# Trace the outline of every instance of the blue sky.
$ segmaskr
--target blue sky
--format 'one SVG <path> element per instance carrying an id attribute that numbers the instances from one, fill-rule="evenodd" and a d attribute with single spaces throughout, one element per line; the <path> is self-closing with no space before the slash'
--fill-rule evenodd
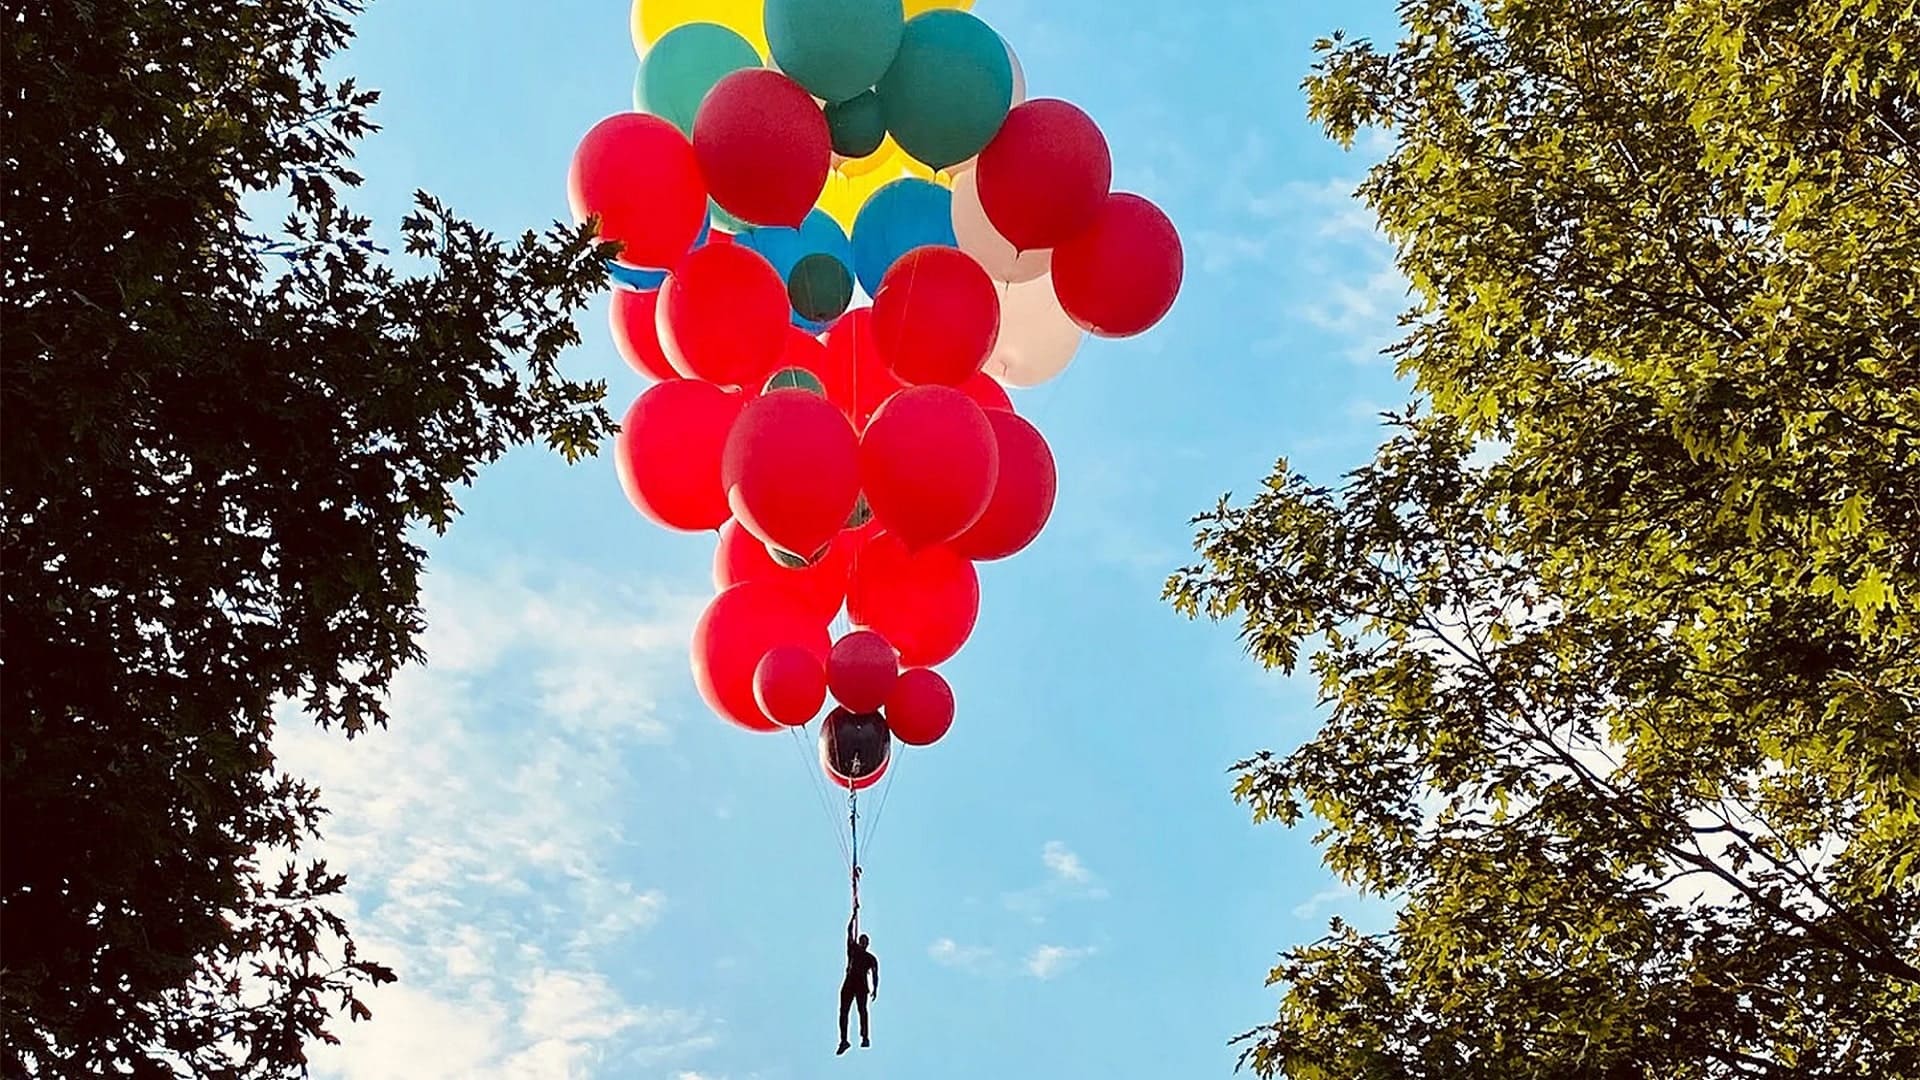
<path id="1" fill-rule="evenodd" d="M 1306 834 L 1253 825 L 1229 797 L 1229 764 L 1255 749 L 1291 747 L 1316 723 L 1310 685 L 1263 674 L 1241 654 L 1231 627 L 1186 623 L 1158 600 L 1165 574 L 1188 558 L 1189 518 L 1225 491 L 1250 492 L 1281 454 L 1324 481 L 1364 459 L 1379 435 L 1375 413 L 1406 398 L 1377 349 L 1391 339 L 1405 289 L 1350 191 L 1378 146 L 1346 155 L 1306 123 L 1299 86 L 1314 38 L 1340 27 L 1379 34 L 1392 28 L 1388 3 L 979 0 L 975 10 L 1013 43 L 1035 95 L 1073 99 L 1101 122 L 1115 153 L 1115 185 L 1159 201 L 1184 233 L 1188 273 L 1180 303 L 1144 338 L 1088 344 L 1062 378 L 1014 399 L 1051 441 L 1062 481 L 1056 516 L 1034 548 L 984 570 L 982 620 L 969 646 L 946 667 L 961 713 L 946 741 L 904 757 L 868 857 L 864 915 L 884 972 L 872 1050 L 831 1058 L 848 886 L 831 822 L 790 736 L 748 736 L 707 714 L 687 675 L 686 638 L 710 591 L 711 536 L 665 534 L 629 509 L 606 457 L 571 467 L 539 450 L 519 451 L 481 476 L 449 536 L 430 543 L 428 662 L 396 683 L 393 729 L 353 742 L 287 724 L 285 762 L 320 783 L 333 809 L 324 850 L 350 875 L 361 944 L 403 975 L 369 999 L 377 1015 L 316 1057 L 321 1077 L 600 1077 L 735 1080 L 826 1076 L 1124 1078 L 1229 1075 L 1232 1036 L 1269 1018 L 1276 996 L 1261 984 L 1277 950 L 1319 935 L 1329 914 L 1356 909 L 1321 867 Z M 393 0 L 372 6 L 341 69 L 384 92 L 359 204 L 391 233 L 416 186 L 507 235 L 566 215 L 566 163 L 581 132 L 627 103 L 634 65 L 623 2 Z M 585 343 L 565 360 L 572 375 L 608 378 L 614 415 L 643 388 L 608 341 L 604 299 L 581 316 Z"/>

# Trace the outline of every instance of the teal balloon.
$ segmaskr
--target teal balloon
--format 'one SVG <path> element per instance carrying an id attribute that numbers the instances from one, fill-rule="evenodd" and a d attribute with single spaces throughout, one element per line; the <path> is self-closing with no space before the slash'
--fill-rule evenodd
<path id="1" fill-rule="evenodd" d="M 825 110 L 834 152 L 844 157 L 856 159 L 863 158 L 877 151 L 884 141 L 886 128 L 878 95 L 871 89 L 847 101 L 827 106 Z"/>
<path id="2" fill-rule="evenodd" d="M 851 303 L 853 292 L 853 277 L 848 267 L 832 254 L 814 253 L 805 256 L 795 265 L 788 278 L 788 294 L 792 311 L 811 325 L 822 324 L 843 314 Z"/>
<path id="3" fill-rule="evenodd" d="M 709 91 L 720 79 L 734 71 L 761 66 L 759 54 L 748 41 L 729 28 L 711 23 L 698 22 L 681 25 L 661 37 L 648 51 L 636 76 L 634 95 L 636 109 L 662 117 L 691 138 L 695 116 Z"/>
<path id="4" fill-rule="evenodd" d="M 989 26 L 967 12 L 938 8 L 909 20 L 894 62 L 876 86 L 886 126 L 903 149 L 914 158 L 938 170 L 974 157 L 994 138 L 1012 105 L 1013 66 L 1003 40 Z"/>
<path id="5" fill-rule="evenodd" d="M 903 40 L 904 17 L 903 0 L 767 0 L 763 21 L 774 65 L 816 97 L 830 103 L 847 101 L 868 89 L 888 71 Z"/>
<path id="6" fill-rule="evenodd" d="M 709 217 L 714 226 L 737 236 L 754 228 L 752 224 L 734 216 L 725 210 L 715 201 L 709 198 Z"/>
<path id="7" fill-rule="evenodd" d="M 870 297 L 877 294 L 886 271 L 905 253 L 924 245 L 958 246 L 952 222 L 952 192 L 936 183 L 909 176 L 882 186 L 857 213 L 852 237 L 853 267 L 857 280 Z"/>

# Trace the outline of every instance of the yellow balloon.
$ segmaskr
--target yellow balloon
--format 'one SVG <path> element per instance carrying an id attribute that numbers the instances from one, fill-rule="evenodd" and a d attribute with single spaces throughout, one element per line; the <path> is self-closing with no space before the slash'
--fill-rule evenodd
<path id="1" fill-rule="evenodd" d="M 733 30 L 752 43 L 763 59 L 769 55 L 764 29 L 764 0 L 633 0 L 630 17 L 631 34 L 637 53 L 644 57 L 648 49 L 664 35 L 677 27 L 695 22 L 715 23 Z"/>
<path id="2" fill-rule="evenodd" d="M 934 181 L 944 187 L 951 187 L 951 177 L 944 172 L 938 173 L 901 152 L 896 159 L 882 167 L 870 167 L 860 173 L 850 174 L 845 167 L 853 162 L 844 162 L 830 171 L 825 186 L 816 206 L 824 211 L 850 233 L 859 211 L 876 192 L 892 181 L 911 176 Z M 886 150 L 884 145 L 882 149 L 861 162 L 867 162 L 884 154 Z"/>
<path id="3" fill-rule="evenodd" d="M 970 10 L 973 6 L 973 0 L 904 0 L 904 13 L 906 18 L 910 19 L 917 15 L 930 10 L 941 9 Z"/>
<path id="4" fill-rule="evenodd" d="M 849 177 L 858 177 L 885 168 L 899 168 L 906 154 L 888 133 L 879 148 L 867 156 L 856 159 L 845 159 L 837 165 L 837 169 Z"/>

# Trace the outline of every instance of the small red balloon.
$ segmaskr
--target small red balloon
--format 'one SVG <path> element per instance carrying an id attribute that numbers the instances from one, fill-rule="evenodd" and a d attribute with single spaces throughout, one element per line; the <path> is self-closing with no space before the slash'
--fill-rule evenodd
<path id="1" fill-rule="evenodd" d="M 601 120 L 580 140 L 570 166 L 568 184 L 570 210 L 578 223 L 598 214 L 600 238 L 621 243 L 621 260 L 638 267 L 671 267 L 699 237 L 705 218 L 708 195 L 694 151 L 684 135 L 665 119 L 641 113 L 622 113 Z"/>
<path id="2" fill-rule="evenodd" d="M 842 413 L 827 400 L 802 389 L 775 389 L 745 404 L 725 444 L 721 464 L 721 478 L 734 516 L 756 538 L 809 558 L 837 536 L 855 508 L 860 492 L 858 439 Z"/>
<path id="3" fill-rule="evenodd" d="M 1072 321 L 1095 335 L 1112 338 L 1132 336 L 1144 332 L 1166 315 L 1177 297 L 1183 277 L 1183 253 L 1178 233 L 1166 215 L 1150 201 L 1133 194 L 1110 195 L 1089 227 L 1055 248 L 1051 277 L 1058 300 Z"/>
<path id="4" fill-rule="evenodd" d="M 893 737 L 910 746 L 928 746 L 940 740 L 950 729 L 955 717 L 955 697 L 947 680 L 936 672 L 925 668 L 916 668 L 900 673 L 884 707 L 884 714 Z"/>
<path id="5" fill-rule="evenodd" d="M 830 544 L 826 555 L 817 562 L 801 568 L 792 568 L 777 561 L 768 551 L 765 543 L 734 520 L 722 525 L 714 559 L 713 576 L 715 587 L 721 590 L 742 582 L 759 581 L 775 585 L 801 601 L 824 621 L 832 620 L 843 604 L 852 554 L 860 542 L 853 533 L 843 533 Z"/>
<path id="6" fill-rule="evenodd" d="M 730 514 L 725 487 L 721 484 L 721 455 L 745 399 L 707 383 L 687 380 L 660 382 L 639 395 L 625 415 L 615 443 L 615 465 L 622 486 L 633 505 L 657 524 L 676 530 L 701 531 L 718 528 Z"/>
<path id="7" fill-rule="evenodd" d="M 1012 108 L 995 137 L 979 155 L 976 174 L 980 204 L 994 228 L 1019 251 L 1055 248 L 1091 223 L 1111 188 L 1112 164 L 1108 143 L 1095 122 L 1077 106 L 1057 99 L 1031 99 Z"/>
<path id="8" fill-rule="evenodd" d="M 658 290 L 638 291 L 616 287 L 612 292 L 610 307 L 610 329 L 618 352 L 634 371 L 654 381 L 670 381 L 684 378 L 667 359 L 661 348 L 655 321 Z"/>
<path id="9" fill-rule="evenodd" d="M 812 720 L 824 705 L 827 689 L 825 669 L 816 655 L 802 645 L 783 645 L 766 652 L 756 667 L 753 682 L 756 703 L 763 714 L 777 724 L 789 727 L 801 726 Z"/>
<path id="10" fill-rule="evenodd" d="M 933 385 L 907 388 L 894 394 L 871 420 L 860 440 L 861 483 L 870 507 L 884 528 L 915 548 L 946 542 L 970 527 L 988 507 L 998 469 L 997 446 L 985 412 L 961 391 L 950 387 Z"/>
<path id="11" fill-rule="evenodd" d="M 977 373 L 960 386 L 960 390 L 971 398 L 984 410 L 998 410 L 1014 411 L 1014 406 L 1005 388 L 994 378 L 982 371 Z"/>
<path id="12" fill-rule="evenodd" d="M 829 689 L 836 701 L 854 713 L 878 712 L 888 699 L 899 673 L 898 655 L 892 645 L 880 634 L 867 630 L 849 633 L 834 644 L 828 660 L 827 675 Z"/>
<path id="13" fill-rule="evenodd" d="M 955 655 L 969 638 L 978 616 L 981 593 L 975 565 L 943 545 L 912 552 L 897 536 L 881 533 L 874 536 L 854 555 L 847 600 L 848 618 L 854 625 L 880 632 L 897 650 L 902 664 L 912 667 L 934 667 Z"/>
<path id="14" fill-rule="evenodd" d="M 1042 532 L 1051 514 L 1057 494 L 1057 472 L 1054 458 L 1041 432 L 1031 423 L 1009 411 L 993 410 L 986 414 L 995 434 L 999 462 L 996 483 L 987 509 L 974 524 L 948 544 L 956 552 L 975 561 L 1004 559 L 1024 549 Z"/>
<path id="15" fill-rule="evenodd" d="M 910 251 L 888 268 L 872 306 L 874 341 L 883 360 L 897 378 L 908 385 L 933 384 L 960 386 L 981 370 L 997 341 L 1000 323 L 999 295 L 993 280 L 976 260 L 956 247 L 928 245 Z"/>
<path id="16" fill-rule="evenodd" d="M 805 90 L 780 72 L 755 67 L 728 74 L 710 89 L 695 117 L 692 144 L 701 172 L 716 202 L 728 212 L 754 225 L 798 227 L 814 206 L 824 188 L 832 158 L 831 135 L 822 110 Z"/>
<path id="17" fill-rule="evenodd" d="M 754 388 L 770 373 L 782 353 L 790 326 L 785 288 L 774 268 L 758 253 L 741 245 L 706 245 L 686 256 L 661 285 L 656 321 L 660 344 L 671 365 L 684 375 L 722 385 Z"/>
<path id="18" fill-rule="evenodd" d="M 750 582 L 731 587 L 712 600 L 695 627 L 691 651 L 692 670 L 697 688 L 708 705 L 722 717 L 749 730 L 770 731 L 780 726 L 761 709 L 756 693 L 756 675 L 763 659 L 774 649 L 795 645 L 814 657 L 823 668 L 831 644 L 827 625 L 790 596 L 769 584 Z"/>
<path id="19" fill-rule="evenodd" d="M 826 366 L 821 378 L 830 400 L 840 407 L 859 431 L 863 431 L 873 414 L 895 393 L 906 387 L 889 369 L 876 344 L 872 308 L 861 308 L 847 313 L 830 328 L 825 336 Z"/>

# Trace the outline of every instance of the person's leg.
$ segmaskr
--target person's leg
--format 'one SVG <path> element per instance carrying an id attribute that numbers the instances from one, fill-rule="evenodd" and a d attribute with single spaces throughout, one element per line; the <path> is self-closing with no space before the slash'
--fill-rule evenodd
<path id="1" fill-rule="evenodd" d="M 856 998 L 858 1009 L 861 1038 L 862 1047 L 870 1046 L 869 1027 L 868 996 L 864 993 L 860 993 Z"/>
<path id="2" fill-rule="evenodd" d="M 839 1015 L 839 1043 L 837 1053 L 845 1051 L 849 1047 L 848 1034 L 848 1027 L 849 1011 L 855 997 L 854 988 L 843 983 L 840 994 Z M 864 1017 L 864 1001 L 862 1001 L 862 1011 Z"/>

